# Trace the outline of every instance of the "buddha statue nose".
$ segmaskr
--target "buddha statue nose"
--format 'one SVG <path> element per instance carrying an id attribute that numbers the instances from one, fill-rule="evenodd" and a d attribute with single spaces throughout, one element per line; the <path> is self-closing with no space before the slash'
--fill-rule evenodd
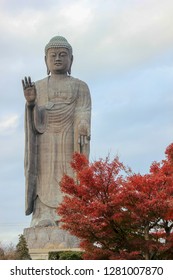
<path id="1" fill-rule="evenodd" d="M 57 53 L 55 59 L 56 60 L 60 60 L 60 54 Z"/>

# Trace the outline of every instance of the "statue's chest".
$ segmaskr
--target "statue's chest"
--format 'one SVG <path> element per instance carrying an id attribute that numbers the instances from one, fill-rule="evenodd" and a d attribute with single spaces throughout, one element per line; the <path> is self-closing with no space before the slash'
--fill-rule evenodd
<path id="1" fill-rule="evenodd" d="M 78 83 L 75 82 L 70 78 L 65 79 L 61 81 L 52 80 L 48 78 L 39 83 L 36 83 L 37 97 L 37 102 L 38 106 L 44 106 L 48 109 L 51 109 L 56 103 L 56 106 L 60 107 L 67 104 L 69 105 L 76 102 L 74 101 L 77 100 L 78 94 Z"/>
<path id="2" fill-rule="evenodd" d="M 74 89 L 71 83 L 69 82 L 61 83 L 63 82 L 59 82 L 57 83 L 53 83 L 49 85 L 48 90 L 48 101 L 50 101 L 54 103 L 62 103 L 60 102 L 71 103 L 76 98 L 77 94 L 77 93 Z"/>

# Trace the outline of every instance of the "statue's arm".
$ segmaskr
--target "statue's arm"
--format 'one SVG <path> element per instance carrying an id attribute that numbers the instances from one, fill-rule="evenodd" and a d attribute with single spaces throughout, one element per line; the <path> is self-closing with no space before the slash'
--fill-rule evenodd
<path id="1" fill-rule="evenodd" d="M 91 128 L 91 98 L 89 89 L 86 83 L 80 81 L 78 94 L 78 98 L 76 106 L 75 115 L 75 127 L 74 131 L 75 137 L 75 151 L 85 154 L 88 159 L 89 155 L 90 146 Z"/>
<path id="2" fill-rule="evenodd" d="M 46 128 L 47 123 L 47 119 L 46 110 L 44 106 L 38 106 L 37 93 L 35 83 L 32 82 L 30 77 L 25 77 L 22 81 L 23 88 L 24 94 L 26 101 L 26 110 L 30 116 L 26 119 L 26 123 L 27 122 L 33 123 L 32 124 L 31 128 L 33 129 L 34 133 L 44 133 Z"/>
<path id="3" fill-rule="evenodd" d="M 33 106 L 35 105 L 36 95 L 36 91 L 35 84 L 32 82 L 30 77 L 26 77 L 22 80 L 22 84 L 25 98 L 27 102 L 28 107 L 29 106 Z"/>

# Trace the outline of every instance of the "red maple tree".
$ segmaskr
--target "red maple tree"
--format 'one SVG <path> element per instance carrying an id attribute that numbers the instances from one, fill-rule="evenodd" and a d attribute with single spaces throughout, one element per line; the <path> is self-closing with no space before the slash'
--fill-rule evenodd
<path id="1" fill-rule="evenodd" d="M 166 150 L 166 159 L 158 163 L 154 162 L 151 166 L 149 174 L 144 175 L 134 174 L 120 162 L 118 156 L 111 161 L 107 157 L 105 160 L 101 159 L 92 163 L 88 162 L 84 155 L 75 153 L 71 164 L 75 174 L 75 179 L 65 175 L 62 180 L 61 185 L 62 191 L 66 194 L 62 203 L 57 211 L 61 216 L 62 228 L 69 231 L 73 235 L 77 236 L 81 240 L 80 245 L 85 252 L 84 259 L 173 259 L 173 156 L 173 143 Z"/>

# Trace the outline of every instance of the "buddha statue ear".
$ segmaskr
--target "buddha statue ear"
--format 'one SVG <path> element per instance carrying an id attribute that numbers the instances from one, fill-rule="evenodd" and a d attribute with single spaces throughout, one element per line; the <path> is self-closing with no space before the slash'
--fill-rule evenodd
<path id="1" fill-rule="evenodd" d="M 50 73 L 50 71 L 47 64 L 47 57 L 45 55 L 45 61 L 47 69 L 47 75 L 51 74 Z"/>
<path id="2" fill-rule="evenodd" d="M 73 61 L 73 56 L 72 54 L 71 59 L 68 71 L 67 72 L 70 76 L 71 74 L 71 68 Z"/>
<path id="3" fill-rule="evenodd" d="M 50 73 L 50 71 L 47 66 L 47 75 L 51 74 Z"/>

